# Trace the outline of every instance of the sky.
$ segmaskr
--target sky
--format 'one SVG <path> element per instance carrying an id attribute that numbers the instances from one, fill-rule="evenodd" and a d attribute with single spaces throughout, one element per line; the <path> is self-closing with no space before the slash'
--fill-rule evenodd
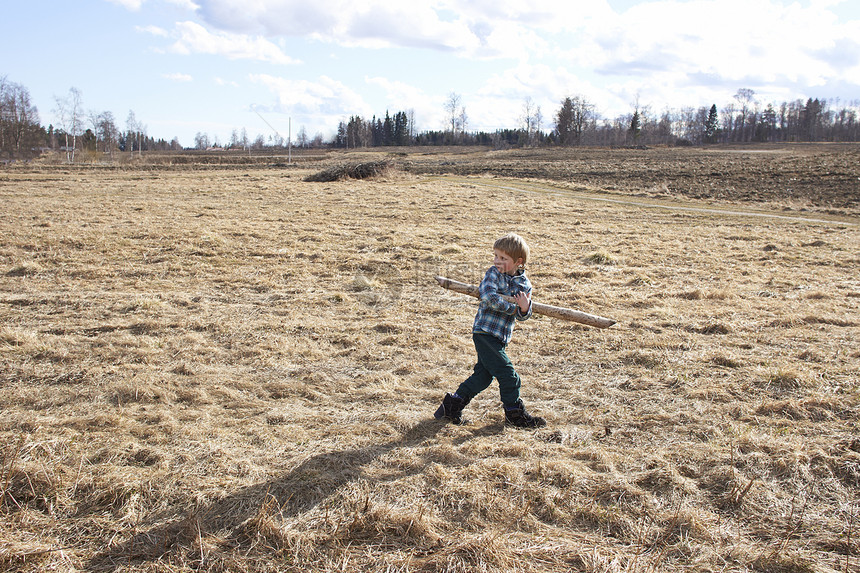
<path id="1" fill-rule="evenodd" d="M 585 97 L 602 117 L 612 118 L 631 113 L 635 106 L 653 111 L 731 104 L 739 89 L 752 89 L 761 105 L 811 98 L 838 99 L 841 106 L 860 103 L 860 2 L 852 0 L 323 0 L 2 0 L 0 77 L 26 87 L 44 125 L 58 124 L 57 101 L 77 88 L 86 113 L 110 111 L 123 131 L 131 111 L 149 136 L 192 146 L 197 133 L 226 145 L 234 132 L 296 139 L 298 132 L 332 138 L 340 121 L 412 111 L 417 131 L 445 129 L 449 122 L 445 105 L 455 93 L 466 115 L 469 132 L 521 127 L 527 101 L 541 112 L 543 129 L 548 131 L 564 97 Z"/>

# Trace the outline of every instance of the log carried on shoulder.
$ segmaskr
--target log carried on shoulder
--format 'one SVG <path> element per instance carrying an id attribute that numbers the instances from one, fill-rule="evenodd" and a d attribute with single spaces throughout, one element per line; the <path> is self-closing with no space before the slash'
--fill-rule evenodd
<path id="1" fill-rule="evenodd" d="M 615 324 L 615 320 L 586 313 L 572 309 L 543 304 L 532 301 L 532 312 L 538 314 L 561 319 L 599 328 L 608 328 Z M 478 298 L 480 298 L 479 287 L 436 275 L 436 280 L 443 288 Z M 503 296 L 501 297 L 510 302 L 515 302 L 513 297 Z"/>

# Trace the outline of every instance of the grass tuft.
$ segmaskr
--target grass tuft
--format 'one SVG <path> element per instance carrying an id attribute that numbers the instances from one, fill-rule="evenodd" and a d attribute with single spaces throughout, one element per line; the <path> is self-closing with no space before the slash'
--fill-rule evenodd
<path id="1" fill-rule="evenodd" d="M 802 375 L 797 371 L 789 367 L 785 368 L 781 368 L 771 374 L 768 378 L 768 384 L 782 390 L 794 390 L 800 388 L 805 384 Z"/>
<path id="2" fill-rule="evenodd" d="M 36 275 L 44 271 L 42 266 L 35 262 L 27 262 L 15 266 L 5 273 L 7 277 L 27 277 Z"/>
<path id="3" fill-rule="evenodd" d="M 609 266 L 616 265 L 617 261 L 615 257 L 606 251 L 597 251 L 599 252 L 592 253 L 583 258 L 583 262 L 590 265 L 596 265 Z"/>

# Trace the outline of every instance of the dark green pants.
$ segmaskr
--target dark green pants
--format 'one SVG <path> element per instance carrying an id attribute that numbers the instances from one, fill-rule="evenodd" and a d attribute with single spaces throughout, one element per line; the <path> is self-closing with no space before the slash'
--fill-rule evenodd
<path id="1" fill-rule="evenodd" d="M 516 404 L 520 396 L 521 380 L 505 351 L 506 344 L 492 335 L 473 333 L 473 339 L 478 358 L 473 374 L 462 383 L 457 390 L 457 394 L 468 401 L 487 388 L 495 377 L 498 380 L 501 400 L 507 407 Z"/>

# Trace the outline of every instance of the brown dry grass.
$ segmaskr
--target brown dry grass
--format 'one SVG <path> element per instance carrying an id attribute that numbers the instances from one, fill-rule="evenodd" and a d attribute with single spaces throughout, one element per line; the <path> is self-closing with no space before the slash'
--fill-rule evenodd
<path id="1" fill-rule="evenodd" d="M 590 571 L 854 571 L 860 566 L 857 492 L 860 485 L 860 438 L 857 433 L 860 314 L 860 246 L 856 222 L 821 223 L 671 210 L 597 201 L 558 188 L 485 178 L 438 178 L 390 173 L 385 179 L 316 183 L 301 181 L 323 166 L 274 170 L 253 167 L 161 170 L 24 169 L 0 172 L 0 362 L 0 568 L 24 571 Z M 505 428 L 494 387 L 469 405 L 470 426 L 448 426 L 431 419 L 439 400 L 466 376 L 474 359 L 469 334 L 476 301 L 436 287 L 434 274 L 477 283 L 490 260 L 492 240 L 511 229 L 525 235 L 532 248 L 531 276 L 538 300 L 616 318 L 620 323 L 603 331 L 539 317 L 520 326 L 510 347 L 530 409 L 548 419 L 548 429 L 528 433 Z"/>

